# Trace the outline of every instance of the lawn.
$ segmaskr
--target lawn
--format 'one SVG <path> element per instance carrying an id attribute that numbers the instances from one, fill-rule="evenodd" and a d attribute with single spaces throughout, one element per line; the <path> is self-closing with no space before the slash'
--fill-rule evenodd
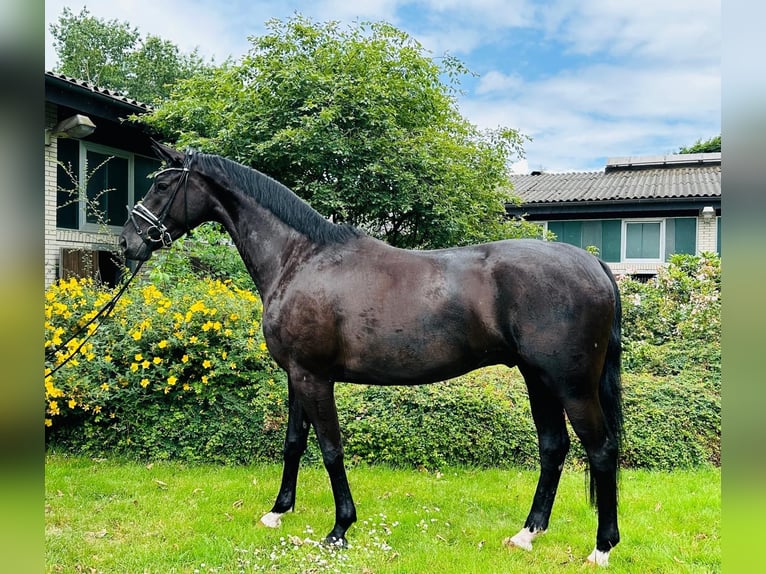
<path id="1" fill-rule="evenodd" d="M 46 573 L 246 573 L 263 571 L 293 573 L 347 572 L 371 574 L 445 572 L 475 573 L 581 572 L 595 541 L 596 516 L 586 499 L 587 484 L 583 472 L 568 470 L 563 476 L 549 531 L 536 540 L 533 552 L 504 548 L 501 540 L 516 533 L 523 524 L 537 480 L 535 471 L 447 468 L 438 473 L 359 466 L 348 471 L 359 520 L 348 532 L 349 549 L 329 549 L 317 544 L 332 527 L 334 512 L 328 479 L 322 467 L 302 468 L 295 512 L 284 517 L 281 529 L 272 530 L 257 524 L 261 515 L 269 510 L 279 487 L 280 465 L 233 467 L 158 462 L 150 464 L 49 455 L 46 460 Z M 608 572 L 685 572 L 704 573 L 721 571 L 720 526 L 720 469 L 707 468 L 672 472 L 623 471 L 621 475 L 621 543 L 611 554 Z"/>

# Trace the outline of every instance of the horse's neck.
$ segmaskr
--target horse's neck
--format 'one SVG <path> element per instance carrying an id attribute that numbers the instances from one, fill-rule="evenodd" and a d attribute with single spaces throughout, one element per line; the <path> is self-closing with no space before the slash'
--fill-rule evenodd
<path id="1" fill-rule="evenodd" d="M 237 197 L 222 206 L 222 217 L 218 218 L 231 237 L 262 298 L 264 305 L 268 303 L 286 266 L 290 264 L 290 252 L 294 252 L 296 247 L 306 239 L 281 221 L 268 210 L 243 197 Z"/>

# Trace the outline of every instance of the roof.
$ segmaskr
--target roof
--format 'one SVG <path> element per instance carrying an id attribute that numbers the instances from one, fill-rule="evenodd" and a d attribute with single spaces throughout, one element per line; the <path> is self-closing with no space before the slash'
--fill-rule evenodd
<path id="1" fill-rule="evenodd" d="M 73 89 L 80 92 L 89 92 L 94 95 L 100 97 L 110 100 L 114 103 L 125 107 L 134 108 L 136 113 L 143 112 L 149 112 L 153 110 L 152 106 L 126 96 L 114 90 L 98 87 L 86 81 L 78 79 L 62 74 L 49 71 L 45 72 L 46 81 L 50 80 L 54 81 L 63 87 Z"/>
<path id="2" fill-rule="evenodd" d="M 526 175 L 510 175 L 514 186 L 513 193 L 521 197 L 523 204 L 552 204 L 556 203 L 645 200 L 668 200 L 690 198 L 721 198 L 721 153 L 705 153 L 701 154 L 678 154 L 659 156 L 612 158 L 608 160 L 604 171 Z"/>

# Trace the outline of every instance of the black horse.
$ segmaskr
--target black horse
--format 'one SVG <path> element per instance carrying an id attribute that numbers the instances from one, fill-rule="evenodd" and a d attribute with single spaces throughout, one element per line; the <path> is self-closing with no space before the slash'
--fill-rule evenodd
<path id="1" fill-rule="evenodd" d="M 509 240 L 459 248 L 425 251 L 396 249 L 351 227 L 332 224 L 284 186 L 257 171 L 221 157 L 193 152 L 182 153 L 157 143 L 155 151 L 168 167 L 157 173 L 151 190 L 133 209 L 119 239 L 126 258 L 144 261 L 159 247 L 169 247 L 173 240 L 205 221 L 218 221 L 229 232 L 263 300 L 263 333 L 270 353 L 288 375 L 289 411 L 281 487 L 272 509 L 261 521 L 274 528 L 294 505 L 299 461 L 306 447 L 309 427 L 314 427 L 331 484 L 336 508 L 335 524 L 325 541 L 343 546 L 347 530 L 357 517 L 346 475 L 334 391 L 335 381 L 381 385 L 413 385 L 441 381 L 493 363 L 518 367 L 525 378 L 539 440 L 541 472 L 529 515 L 519 533 L 504 542 L 529 550 L 534 537 L 546 530 L 570 441 L 565 422 L 566 417 L 585 447 L 591 475 L 591 498 L 599 510 L 595 550 L 587 559 L 603 566 L 619 539 L 617 520 L 617 471 L 622 422 L 620 375 L 620 296 L 613 276 L 605 264 L 585 251 L 565 244 L 533 240 Z"/>

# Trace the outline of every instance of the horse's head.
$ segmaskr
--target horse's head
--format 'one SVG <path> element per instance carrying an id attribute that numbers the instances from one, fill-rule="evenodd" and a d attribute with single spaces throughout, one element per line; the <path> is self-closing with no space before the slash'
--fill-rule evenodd
<path id="1" fill-rule="evenodd" d="M 194 155 L 190 152 L 185 154 L 155 142 L 152 145 L 157 156 L 164 161 L 165 167 L 155 174 L 154 182 L 144 198 L 133 207 L 120 235 L 119 243 L 126 259 L 146 261 L 156 249 L 169 247 L 173 241 L 203 222 L 206 194 L 199 192 L 199 186 L 204 184 L 202 178 L 194 174 L 191 166 Z"/>

